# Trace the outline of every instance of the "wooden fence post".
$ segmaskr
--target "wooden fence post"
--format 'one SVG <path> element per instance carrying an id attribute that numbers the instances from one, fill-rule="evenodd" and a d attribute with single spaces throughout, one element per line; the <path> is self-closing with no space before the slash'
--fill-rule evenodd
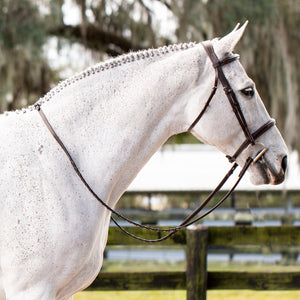
<path id="1" fill-rule="evenodd" d="M 201 225 L 193 225 L 188 227 L 187 232 L 187 269 L 186 274 L 187 296 L 187 300 L 206 300 L 207 280 L 207 256 L 208 234 L 208 228 Z"/>

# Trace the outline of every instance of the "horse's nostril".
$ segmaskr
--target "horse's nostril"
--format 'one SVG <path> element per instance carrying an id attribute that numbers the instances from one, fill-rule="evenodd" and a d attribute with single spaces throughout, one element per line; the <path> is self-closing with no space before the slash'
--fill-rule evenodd
<path id="1" fill-rule="evenodd" d="M 285 173 L 287 168 L 287 161 L 288 163 L 287 158 L 287 156 L 284 156 L 282 160 L 282 168 Z"/>

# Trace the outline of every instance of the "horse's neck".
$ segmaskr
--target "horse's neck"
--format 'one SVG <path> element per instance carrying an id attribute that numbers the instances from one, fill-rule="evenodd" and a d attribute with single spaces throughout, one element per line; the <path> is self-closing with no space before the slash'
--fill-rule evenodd
<path id="1" fill-rule="evenodd" d="M 72 86 L 62 91 L 56 98 L 51 100 L 52 104 L 45 104 L 45 111 L 54 127 L 74 157 L 79 168 L 88 181 L 98 194 L 112 205 L 114 205 L 138 172 L 157 149 L 172 135 L 186 130 L 186 125 L 178 116 L 183 114 L 185 102 L 185 94 L 199 77 L 199 49 L 194 48 L 175 53 L 153 61 L 135 62 L 91 76 L 87 79 L 80 80 Z"/>

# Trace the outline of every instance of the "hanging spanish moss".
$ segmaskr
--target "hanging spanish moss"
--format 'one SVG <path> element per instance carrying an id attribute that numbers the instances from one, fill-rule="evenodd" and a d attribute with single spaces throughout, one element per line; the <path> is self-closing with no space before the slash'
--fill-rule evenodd
<path id="1" fill-rule="evenodd" d="M 51 72 L 45 59 L 42 54 L 42 48 L 45 41 L 44 26 L 42 19 L 37 8 L 28 0 L 14 1 L 4 0 L 0 0 L 0 96 L 0 111 L 11 110 L 27 105 L 35 99 L 42 93 L 44 93 L 49 89 L 51 80 Z"/>
<path id="2" fill-rule="evenodd" d="M 277 124 L 283 134 L 288 146 L 295 149 L 300 149 L 300 139 L 299 134 L 300 126 L 299 119 L 300 115 L 299 106 L 299 87 L 300 81 L 299 70 L 300 64 L 299 53 L 300 37 L 299 33 L 300 23 L 300 5 L 299 1 L 293 0 L 275 0 L 271 1 L 247 0 L 232 1 L 228 0 L 211 0 L 203 2 L 201 9 L 201 14 L 205 21 L 201 20 L 209 28 L 210 36 L 219 33 L 225 33 L 231 30 L 235 25 L 237 21 L 242 22 L 246 20 L 250 21 L 247 31 L 240 45 L 238 50 L 241 54 L 241 59 L 249 74 L 254 80 L 263 100 L 272 116 L 277 119 Z"/>
<path id="3" fill-rule="evenodd" d="M 255 0 L 150 0 L 73 0 L 73 6 L 78 9 L 80 19 L 77 25 L 65 24 L 65 0 L 48 0 L 44 1 L 22 0 L 18 1 L 0 0 L 0 111 L 16 109 L 34 102 L 59 80 L 56 70 L 51 70 L 45 56 L 44 45 L 53 36 L 63 43 L 78 43 L 83 45 L 85 50 L 94 52 L 101 56 L 116 56 L 132 50 L 156 47 L 169 43 L 199 41 L 224 35 L 233 29 L 238 22 L 249 20 L 249 26 L 237 50 L 241 55 L 241 59 L 249 75 L 255 82 L 263 100 L 291 148 L 300 150 L 300 107 L 299 103 L 300 65 L 299 52 L 300 4 L 299 0 L 271 0 L 267 1 Z M 161 17 L 157 17 L 164 11 L 165 18 L 172 19 L 174 25 L 169 28 L 169 35 L 162 30 Z M 174 141 L 186 142 L 186 137 L 179 136 Z"/>

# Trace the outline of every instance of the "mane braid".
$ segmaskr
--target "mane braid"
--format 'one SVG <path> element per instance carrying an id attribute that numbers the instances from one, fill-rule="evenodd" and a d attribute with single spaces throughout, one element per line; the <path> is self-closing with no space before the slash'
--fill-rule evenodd
<path id="1" fill-rule="evenodd" d="M 192 48 L 197 44 L 195 42 L 176 44 L 160 47 L 156 49 L 150 49 L 124 54 L 112 59 L 109 59 L 103 62 L 97 64 L 85 70 L 80 73 L 73 76 L 68 79 L 64 80 L 59 83 L 46 94 L 42 97 L 37 100 L 35 104 L 22 109 L 3 113 L 8 116 L 11 113 L 18 113 L 16 114 L 24 113 L 35 110 L 35 105 L 37 104 L 41 105 L 46 102 L 50 101 L 53 97 L 61 92 L 65 87 L 69 86 L 78 81 L 93 75 L 97 73 L 103 72 L 107 70 L 133 62 L 140 60 L 144 60 L 150 58 L 163 56 L 172 53 Z"/>

